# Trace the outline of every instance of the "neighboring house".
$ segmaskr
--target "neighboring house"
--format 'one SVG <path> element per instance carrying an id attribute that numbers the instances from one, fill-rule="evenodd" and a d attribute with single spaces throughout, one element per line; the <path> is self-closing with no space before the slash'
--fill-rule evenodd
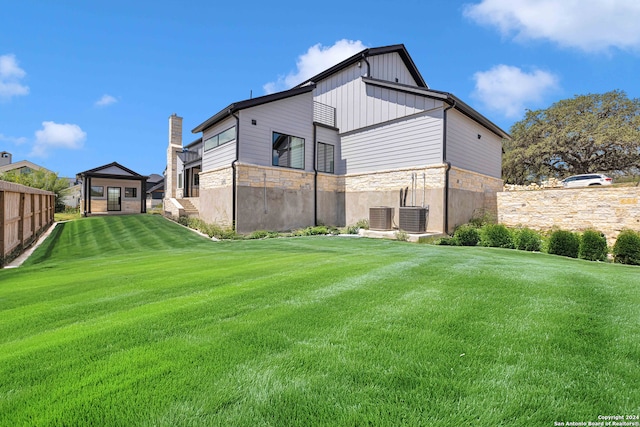
<path id="1" fill-rule="evenodd" d="M 157 174 L 151 174 L 148 178 L 146 184 L 147 209 L 151 209 L 157 206 L 161 206 L 163 202 L 164 196 L 164 176 Z"/>
<path id="2" fill-rule="evenodd" d="M 73 178 L 68 178 L 70 187 L 64 190 L 61 194 L 62 203 L 64 204 L 65 208 L 78 209 L 80 205 L 80 201 L 82 197 L 82 185 L 77 179 Z"/>
<path id="3" fill-rule="evenodd" d="M 231 104 L 191 130 L 202 137 L 182 147 L 182 119 L 174 114 L 170 117 L 164 209 L 170 215 L 188 214 L 197 215 L 206 222 L 235 226 L 239 233 L 260 229 L 287 230 L 318 224 L 345 226 L 369 217 L 371 207 L 389 206 L 394 208 L 393 224 L 399 224 L 398 212 L 401 205 L 428 206 L 427 231 L 451 232 L 455 226 L 467 222 L 477 209 L 496 210 L 496 193 L 502 189 L 501 171 L 502 139 L 509 135 L 452 94 L 429 89 L 403 44 L 365 50 L 289 90 Z"/>
<path id="4" fill-rule="evenodd" d="M 0 152 L 0 175 L 7 172 L 22 173 L 29 173 L 33 171 L 43 171 L 47 173 L 54 173 L 48 169 L 26 160 L 23 160 L 13 163 L 11 153 L 4 151 Z M 75 178 L 66 178 L 69 183 L 69 188 L 61 192 L 61 201 L 64 206 L 68 208 L 77 208 L 79 205 L 81 189 Z"/>
<path id="5" fill-rule="evenodd" d="M 117 163 L 113 162 L 93 169 L 78 173 L 76 178 L 82 182 L 81 211 L 86 216 L 94 214 L 146 213 L 146 182 L 148 177 L 139 174 Z"/>
<path id="6" fill-rule="evenodd" d="M 23 160 L 13 163 L 11 153 L 4 151 L 0 152 L 0 174 L 8 172 L 24 173 L 28 173 L 32 171 L 41 170 L 47 172 L 53 172 L 43 167 L 38 165 L 27 160 Z"/>

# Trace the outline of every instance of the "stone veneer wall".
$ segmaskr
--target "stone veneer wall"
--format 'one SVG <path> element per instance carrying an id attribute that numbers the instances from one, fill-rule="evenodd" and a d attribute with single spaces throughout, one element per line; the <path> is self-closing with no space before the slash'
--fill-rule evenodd
<path id="1" fill-rule="evenodd" d="M 450 231 L 457 226 L 466 223 L 477 213 L 485 212 L 497 217 L 497 193 L 503 190 L 503 180 L 474 172 L 452 167 L 449 173 L 450 193 L 449 225 Z"/>
<path id="2" fill-rule="evenodd" d="M 369 211 L 370 207 L 385 206 L 394 207 L 394 225 L 399 223 L 398 215 L 400 204 L 400 189 L 409 189 L 406 199 L 407 206 L 412 205 L 412 200 L 416 206 L 429 205 L 429 216 L 427 226 L 427 231 L 441 231 L 443 227 L 443 192 L 446 166 L 442 164 L 426 167 L 391 170 L 366 173 L 349 174 L 344 177 L 345 199 L 345 221 L 347 225 L 354 224 L 360 220 L 369 218 Z M 415 193 L 412 188 L 412 174 L 416 174 Z"/>
<path id="3" fill-rule="evenodd" d="M 248 232 L 260 229 L 283 231 L 311 226 L 314 222 L 314 173 L 300 170 L 276 167 L 259 166 L 240 163 L 237 166 L 237 219 L 236 228 L 238 232 Z"/>
<path id="4" fill-rule="evenodd" d="M 606 234 L 608 245 L 613 245 L 620 231 L 626 227 L 640 232 L 640 187 L 589 187 L 588 188 L 509 192 L 502 192 L 497 194 L 498 213 L 498 221 L 510 227 L 524 226 L 542 231 L 549 230 L 555 227 L 572 231 L 582 231 L 590 228 L 598 230 Z"/>
<path id="5" fill-rule="evenodd" d="M 195 198 L 190 199 L 192 203 L 199 211 L 199 218 L 208 223 L 214 223 L 224 227 L 228 227 L 232 225 L 232 202 L 233 168 L 229 166 L 199 173 L 199 200 L 194 203 Z"/>

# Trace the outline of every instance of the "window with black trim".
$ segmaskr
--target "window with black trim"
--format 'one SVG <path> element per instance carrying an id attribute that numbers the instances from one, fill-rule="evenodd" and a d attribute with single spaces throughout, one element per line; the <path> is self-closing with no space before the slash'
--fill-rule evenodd
<path id="1" fill-rule="evenodd" d="M 136 198 L 137 196 L 137 188 L 133 187 L 125 187 L 125 198 Z"/>
<path id="2" fill-rule="evenodd" d="M 317 155 L 317 170 L 320 172 L 330 173 L 334 173 L 334 145 L 318 142 Z"/>
<path id="3" fill-rule="evenodd" d="M 272 162 L 273 166 L 278 166 L 299 169 L 304 169 L 304 159 L 305 139 L 276 132 L 273 132 L 272 141 L 272 145 L 273 149 L 272 154 Z"/>
<path id="4" fill-rule="evenodd" d="M 236 139 L 236 130 L 235 126 L 220 133 L 208 138 L 204 141 L 204 151 L 207 151 L 221 145 L 223 145 Z"/>
<path id="5" fill-rule="evenodd" d="M 91 186 L 91 197 L 104 197 L 104 187 L 102 186 Z"/>

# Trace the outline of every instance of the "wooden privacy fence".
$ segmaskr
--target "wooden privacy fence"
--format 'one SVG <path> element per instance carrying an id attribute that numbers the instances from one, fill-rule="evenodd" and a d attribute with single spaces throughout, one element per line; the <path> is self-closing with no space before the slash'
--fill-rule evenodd
<path id="1" fill-rule="evenodd" d="M 0 268 L 17 257 L 27 248 L 44 232 L 54 223 L 55 196 L 53 192 L 42 190 L 0 180 Z"/>

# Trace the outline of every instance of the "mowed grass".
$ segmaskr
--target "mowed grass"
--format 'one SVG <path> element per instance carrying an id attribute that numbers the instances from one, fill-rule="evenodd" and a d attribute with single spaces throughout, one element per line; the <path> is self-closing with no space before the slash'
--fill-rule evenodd
<path id="1" fill-rule="evenodd" d="M 640 408 L 640 268 L 590 262 L 509 250 L 419 245 L 402 242 L 334 237 L 287 238 L 256 241 L 212 242 L 156 215 L 81 219 L 60 225 L 22 268 L 0 271 L 0 425 L 199 426 L 324 426 L 398 425 L 550 426 L 555 422 L 598 421 L 598 415 L 639 414 Z"/>

